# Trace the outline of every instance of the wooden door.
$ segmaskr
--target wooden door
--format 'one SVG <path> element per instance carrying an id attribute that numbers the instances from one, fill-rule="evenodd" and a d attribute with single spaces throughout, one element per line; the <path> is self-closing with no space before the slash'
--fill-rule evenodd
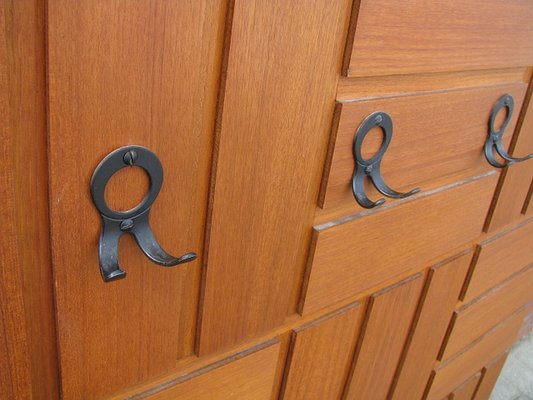
<path id="1" fill-rule="evenodd" d="M 48 39 L 50 194 L 53 257 L 56 285 L 58 338 L 60 345 L 61 382 L 64 399 L 100 398 L 172 369 L 179 360 L 193 354 L 206 211 L 225 7 L 225 2 L 217 0 L 187 1 L 85 1 L 51 0 L 48 6 Z M 193 250 L 200 256 L 196 261 L 170 268 L 157 266 L 144 257 L 132 238 L 127 236 L 120 241 L 120 263 L 129 275 L 123 280 L 105 283 L 100 276 L 97 250 L 101 221 L 89 194 L 90 179 L 95 167 L 110 151 L 125 145 L 140 145 L 150 148 L 161 161 L 164 172 L 163 187 L 151 210 L 150 224 L 159 242 L 169 253 L 179 255 Z M 148 187 L 148 179 L 141 169 L 134 167 L 116 173 L 106 189 L 106 199 L 113 209 L 126 210 L 135 206 L 143 197 Z"/>

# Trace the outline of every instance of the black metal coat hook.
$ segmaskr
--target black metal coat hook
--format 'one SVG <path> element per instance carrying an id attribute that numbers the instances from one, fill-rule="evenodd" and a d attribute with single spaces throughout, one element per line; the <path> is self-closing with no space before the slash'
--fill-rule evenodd
<path id="1" fill-rule="evenodd" d="M 163 178 L 163 168 L 157 156 L 147 148 L 139 146 L 126 146 L 113 151 L 102 160 L 95 170 L 92 177 L 90 189 L 93 201 L 102 218 L 102 229 L 99 244 L 99 257 L 100 271 L 105 282 L 120 279 L 126 277 L 126 272 L 120 268 L 118 258 L 118 246 L 120 237 L 126 233 L 132 234 L 142 251 L 150 260 L 159 265 L 168 267 L 192 261 L 198 256 L 193 252 L 189 252 L 178 258 L 172 256 L 162 249 L 155 237 L 149 225 L 149 216 L 150 208 L 155 200 L 162 186 Z M 109 208 L 104 197 L 105 188 L 111 176 L 121 169 L 129 166 L 137 166 L 143 168 L 150 177 L 150 191 L 140 204 L 131 210 L 124 212 L 115 211 Z"/>
<path id="2" fill-rule="evenodd" d="M 391 117 L 386 112 L 375 112 L 367 117 L 358 129 L 355 136 L 354 141 L 353 153 L 355 161 L 355 168 L 352 180 L 352 188 L 353 194 L 357 202 L 364 208 L 372 208 L 384 203 L 385 199 L 382 198 L 374 202 L 370 200 L 366 194 L 364 187 L 364 182 L 365 176 L 368 176 L 378 191 L 384 195 L 393 198 L 404 198 L 419 192 L 420 188 L 416 188 L 406 193 L 400 193 L 390 188 L 384 181 L 380 171 L 382 158 L 386 151 L 391 141 L 393 132 L 393 126 Z M 382 146 L 374 156 L 369 159 L 364 159 L 361 153 L 362 144 L 367 134 L 376 126 L 382 129 L 384 136 L 384 140 Z"/>
<path id="3" fill-rule="evenodd" d="M 502 144 L 502 138 L 505 130 L 512 116 L 514 105 L 514 100 L 512 96 L 508 94 L 506 94 L 499 99 L 492 110 L 489 121 L 489 134 L 485 143 L 484 150 L 485 156 L 488 162 L 493 166 L 499 168 L 503 168 L 514 163 L 521 162 L 533 158 L 533 154 L 520 158 L 516 158 L 509 155 Z M 494 124 L 496 117 L 500 110 L 505 107 L 507 110 L 507 115 L 499 130 L 495 130 Z M 507 162 L 501 163 L 495 159 L 494 153 L 494 150 Z"/>

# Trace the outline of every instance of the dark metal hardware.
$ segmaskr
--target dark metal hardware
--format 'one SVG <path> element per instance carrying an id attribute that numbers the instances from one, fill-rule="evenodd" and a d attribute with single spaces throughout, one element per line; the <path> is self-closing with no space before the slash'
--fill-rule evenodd
<path id="1" fill-rule="evenodd" d="M 489 121 L 489 134 L 484 147 L 485 156 L 488 162 L 493 166 L 499 168 L 503 168 L 507 166 L 533 158 L 533 154 L 520 158 L 516 158 L 509 155 L 505 149 L 501 141 L 505 130 L 512 116 L 514 105 L 514 100 L 512 96 L 508 94 L 506 94 L 499 99 L 492 110 Z M 507 110 L 507 114 L 499 130 L 495 130 L 494 124 L 496 117 L 500 110 L 505 107 Z M 497 161 L 494 155 L 494 150 L 498 153 L 500 157 L 504 159 L 504 163 Z"/>
<path id="2" fill-rule="evenodd" d="M 352 180 L 352 188 L 353 194 L 357 202 L 364 208 L 372 208 L 384 203 L 385 199 L 382 198 L 374 202 L 369 199 L 365 192 L 364 185 L 364 180 L 367 175 L 370 179 L 378 191 L 384 195 L 393 198 L 405 198 L 421 191 L 418 187 L 406 193 L 400 193 L 390 188 L 384 181 L 380 171 L 382 158 L 386 151 L 391 141 L 393 132 L 393 126 L 391 117 L 386 112 L 375 112 L 367 117 L 358 129 L 355 136 L 354 141 L 353 153 L 355 161 L 355 168 Z M 380 127 L 383 131 L 384 139 L 382 146 L 374 156 L 369 159 L 364 159 L 361 153 L 361 147 L 364 140 L 369 131 L 376 126 Z"/>
<path id="3" fill-rule="evenodd" d="M 126 272 L 119 267 L 118 254 L 118 246 L 120 237 L 126 233 L 133 235 L 138 245 L 142 251 L 150 260 L 159 265 L 167 267 L 173 266 L 194 260 L 198 256 L 193 252 L 187 253 L 178 258 L 172 256 L 162 249 L 155 237 L 149 225 L 149 216 L 150 208 L 158 195 L 163 183 L 163 168 L 157 156 L 147 148 L 139 146 L 126 146 L 113 151 L 102 160 L 95 170 L 91 180 L 91 194 L 95 206 L 101 214 L 102 222 L 102 229 L 99 244 L 99 259 L 100 269 L 104 282 L 125 278 Z M 146 197 L 134 208 L 125 212 L 117 211 L 110 209 L 105 200 L 104 195 L 105 188 L 111 176 L 121 169 L 130 166 L 137 166 L 143 168 L 150 177 L 150 188 Z"/>

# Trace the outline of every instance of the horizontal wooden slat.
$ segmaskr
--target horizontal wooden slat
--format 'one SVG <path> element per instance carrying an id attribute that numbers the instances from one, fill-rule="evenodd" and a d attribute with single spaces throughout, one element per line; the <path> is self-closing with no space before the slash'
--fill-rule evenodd
<path id="1" fill-rule="evenodd" d="M 501 233 L 482 242 L 477 246 L 476 253 L 475 262 L 471 269 L 469 281 L 465 288 L 461 297 L 464 302 L 469 302 L 491 288 L 497 285 L 513 274 L 533 262 L 533 246 L 529 245 L 533 242 L 533 220 L 530 220 L 511 229 Z"/>
<path id="2" fill-rule="evenodd" d="M 394 389 L 391 396 L 391 400 L 420 399 L 430 376 L 454 308 L 472 256 L 472 252 L 467 252 L 432 267 L 429 271 L 422 300 L 422 305 L 410 342 L 406 347 L 405 357 L 398 372 Z"/>
<path id="3" fill-rule="evenodd" d="M 451 324 L 451 328 L 447 343 L 442 355 L 441 359 L 446 360 L 454 354 L 495 326 L 503 319 L 533 299 L 533 265 L 526 270 L 516 275 L 497 288 L 489 292 L 481 298 L 473 302 L 462 307 L 454 313 L 454 317 Z"/>
<path id="4" fill-rule="evenodd" d="M 380 111 L 388 113 L 392 118 L 394 129 L 391 143 L 384 156 L 381 166 L 381 172 L 388 185 L 398 190 L 408 191 L 414 187 L 426 185 L 453 174 L 461 174 L 463 178 L 481 173 L 492 168 L 485 158 L 482 150 L 488 134 L 488 122 L 493 106 L 502 95 L 508 93 L 514 97 L 516 104 L 515 110 L 520 109 L 527 87 L 525 83 L 514 83 L 463 90 L 404 96 L 381 98 L 370 100 L 339 103 L 340 111 L 337 128 L 333 133 L 330 146 L 333 150 L 332 156 L 327 160 L 320 205 L 326 208 L 334 207 L 345 204 L 353 204 L 354 208 L 360 209 L 353 197 L 351 183 L 354 170 L 353 143 L 355 134 L 365 118 L 373 112 Z M 377 152 L 382 143 L 382 134 L 370 134 L 364 139 L 362 154 L 367 159 Z M 510 141 L 520 112 L 515 111 L 503 137 L 507 145 Z M 369 185 L 368 193 L 370 198 L 383 197 L 377 190 Z"/>
<path id="5" fill-rule="evenodd" d="M 307 324 L 294 330 L 291 349 L 287 366 L 287 375 L 284 389 L 280 398 L 284 400 L 308 399 L 312 397 L 318 399 L 335 399 L 340 398 L 349 372 L 361 321 L 362 307 L 358 302 L 344 308 L 333 314 Z"/>
<path id="6" fill-rule="evenodd" d="M 477 388 L 481 378 L 481 373 L 478 373 L 469 379 L 464 383 L 454 390 L 452 392 L 448 397 L 449 400 L 471 400 Z"/>
<path id="7" fill-rule="evenodd" d="M 503 322 L 470 347 L 468 350 L 462 353 L 448 362 L 440 365 L 435 371 L 426 399 L 429 400 L 440 400 L 468 378 L 480 370 L 488 363 L 508 348 L 516 341 L 518 332 L 523 322 L 525 315 L 525 311 L 521 310 Z"/>
<path id="8" fill-rule="evenodd" d="M 503 2 L 496 0 L 455 0 L 451 1 L 429 0 L 422 2 L 415 0 L 406 0 L 399 2 L 392 0 L 360 0 L 358 9 L 352 21 L 353 40 L 349 40 L 345 63 L 345 73 L 349 76 L 389 75 L 427 72 L 484 69 L 508 66 L 525 66 L 533 64 L 533 26 L 530 22 L 533 18 L 533 4 L 528 0 L 512 0 Z"/>
<path id="9" fill-rule="evenodd" d="M 315 235 L 311 250 L 306 279 L 307 287 L 302 312 L 306 313 L 321 308 L 392 278 L 411 268 L 424 265 L 444 254 L 473 239 L 480 233 L 496 181 L 496 176 L 493 172 L 431 193 L 425 193 L 387 207 L 380 208 L 345 219 L 315 227 Z"/>
<path id="10" fill-rule="evenodd" d="M 424 280 L 422 274 L 418 274 L 374 294 L 370 297 L 367 317 L 359 344 L 352 375 L 346 394 L 345 400 L 366 399 L 385 399 L 388 393 L 404 347 L 420 296 Z"/>

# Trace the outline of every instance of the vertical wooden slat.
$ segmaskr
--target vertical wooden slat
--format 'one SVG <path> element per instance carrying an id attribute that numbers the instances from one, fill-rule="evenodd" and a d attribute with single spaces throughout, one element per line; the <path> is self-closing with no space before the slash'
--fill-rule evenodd
<path id="1" fill-rule="evenodd" d="M 341 396 L 355 348 L 360 320 L 362 306 L 358 303 L 354 303 L 332 314 L 307 324 L 294 330 L 287 371 L 286 381 L 280 398 L 284 400 L 305 400 L 310 398 L 319 399 L 337 399 Z"/>
<path id="2" fill-rule="evenodd" d="M 413 319 L 420 295 L 424 280 L 422 274 L 418 274 L 374 294 L 370 298 L 367 316 L 360 341 L 350 382 L 346 392 L 346 400 L 365 399 L 385 399 L 391 386 Z"/>
<path id="3" fill-rule="evenodd" d="M 472 256 L 471 251 L 433 266 L 429 271 L 422 301 L 421 309 L 409 344 L 406 348 L 406 352 L 397 376 L 394 389 L 390 398 L 396 400 L 413 399 L 418 399 L 422 397 L 428 380 L 430 376 L 449 322 L 454 309 Z"/>
<path id="4" fill-rule="evenodd" d="M 311 2 L 236 0 L 234 6 L 221 125 L 207 266 L 205 280 L 199 349 L 200 354 L 206 354 L 254 336 L 281 323 L 287 315 L 295 311 L 321 176 L 321 169 L 325 156 L 334 103 L 336 82 L 338 78 L 351 1 L 345 0 L 320 0 Z"/>

